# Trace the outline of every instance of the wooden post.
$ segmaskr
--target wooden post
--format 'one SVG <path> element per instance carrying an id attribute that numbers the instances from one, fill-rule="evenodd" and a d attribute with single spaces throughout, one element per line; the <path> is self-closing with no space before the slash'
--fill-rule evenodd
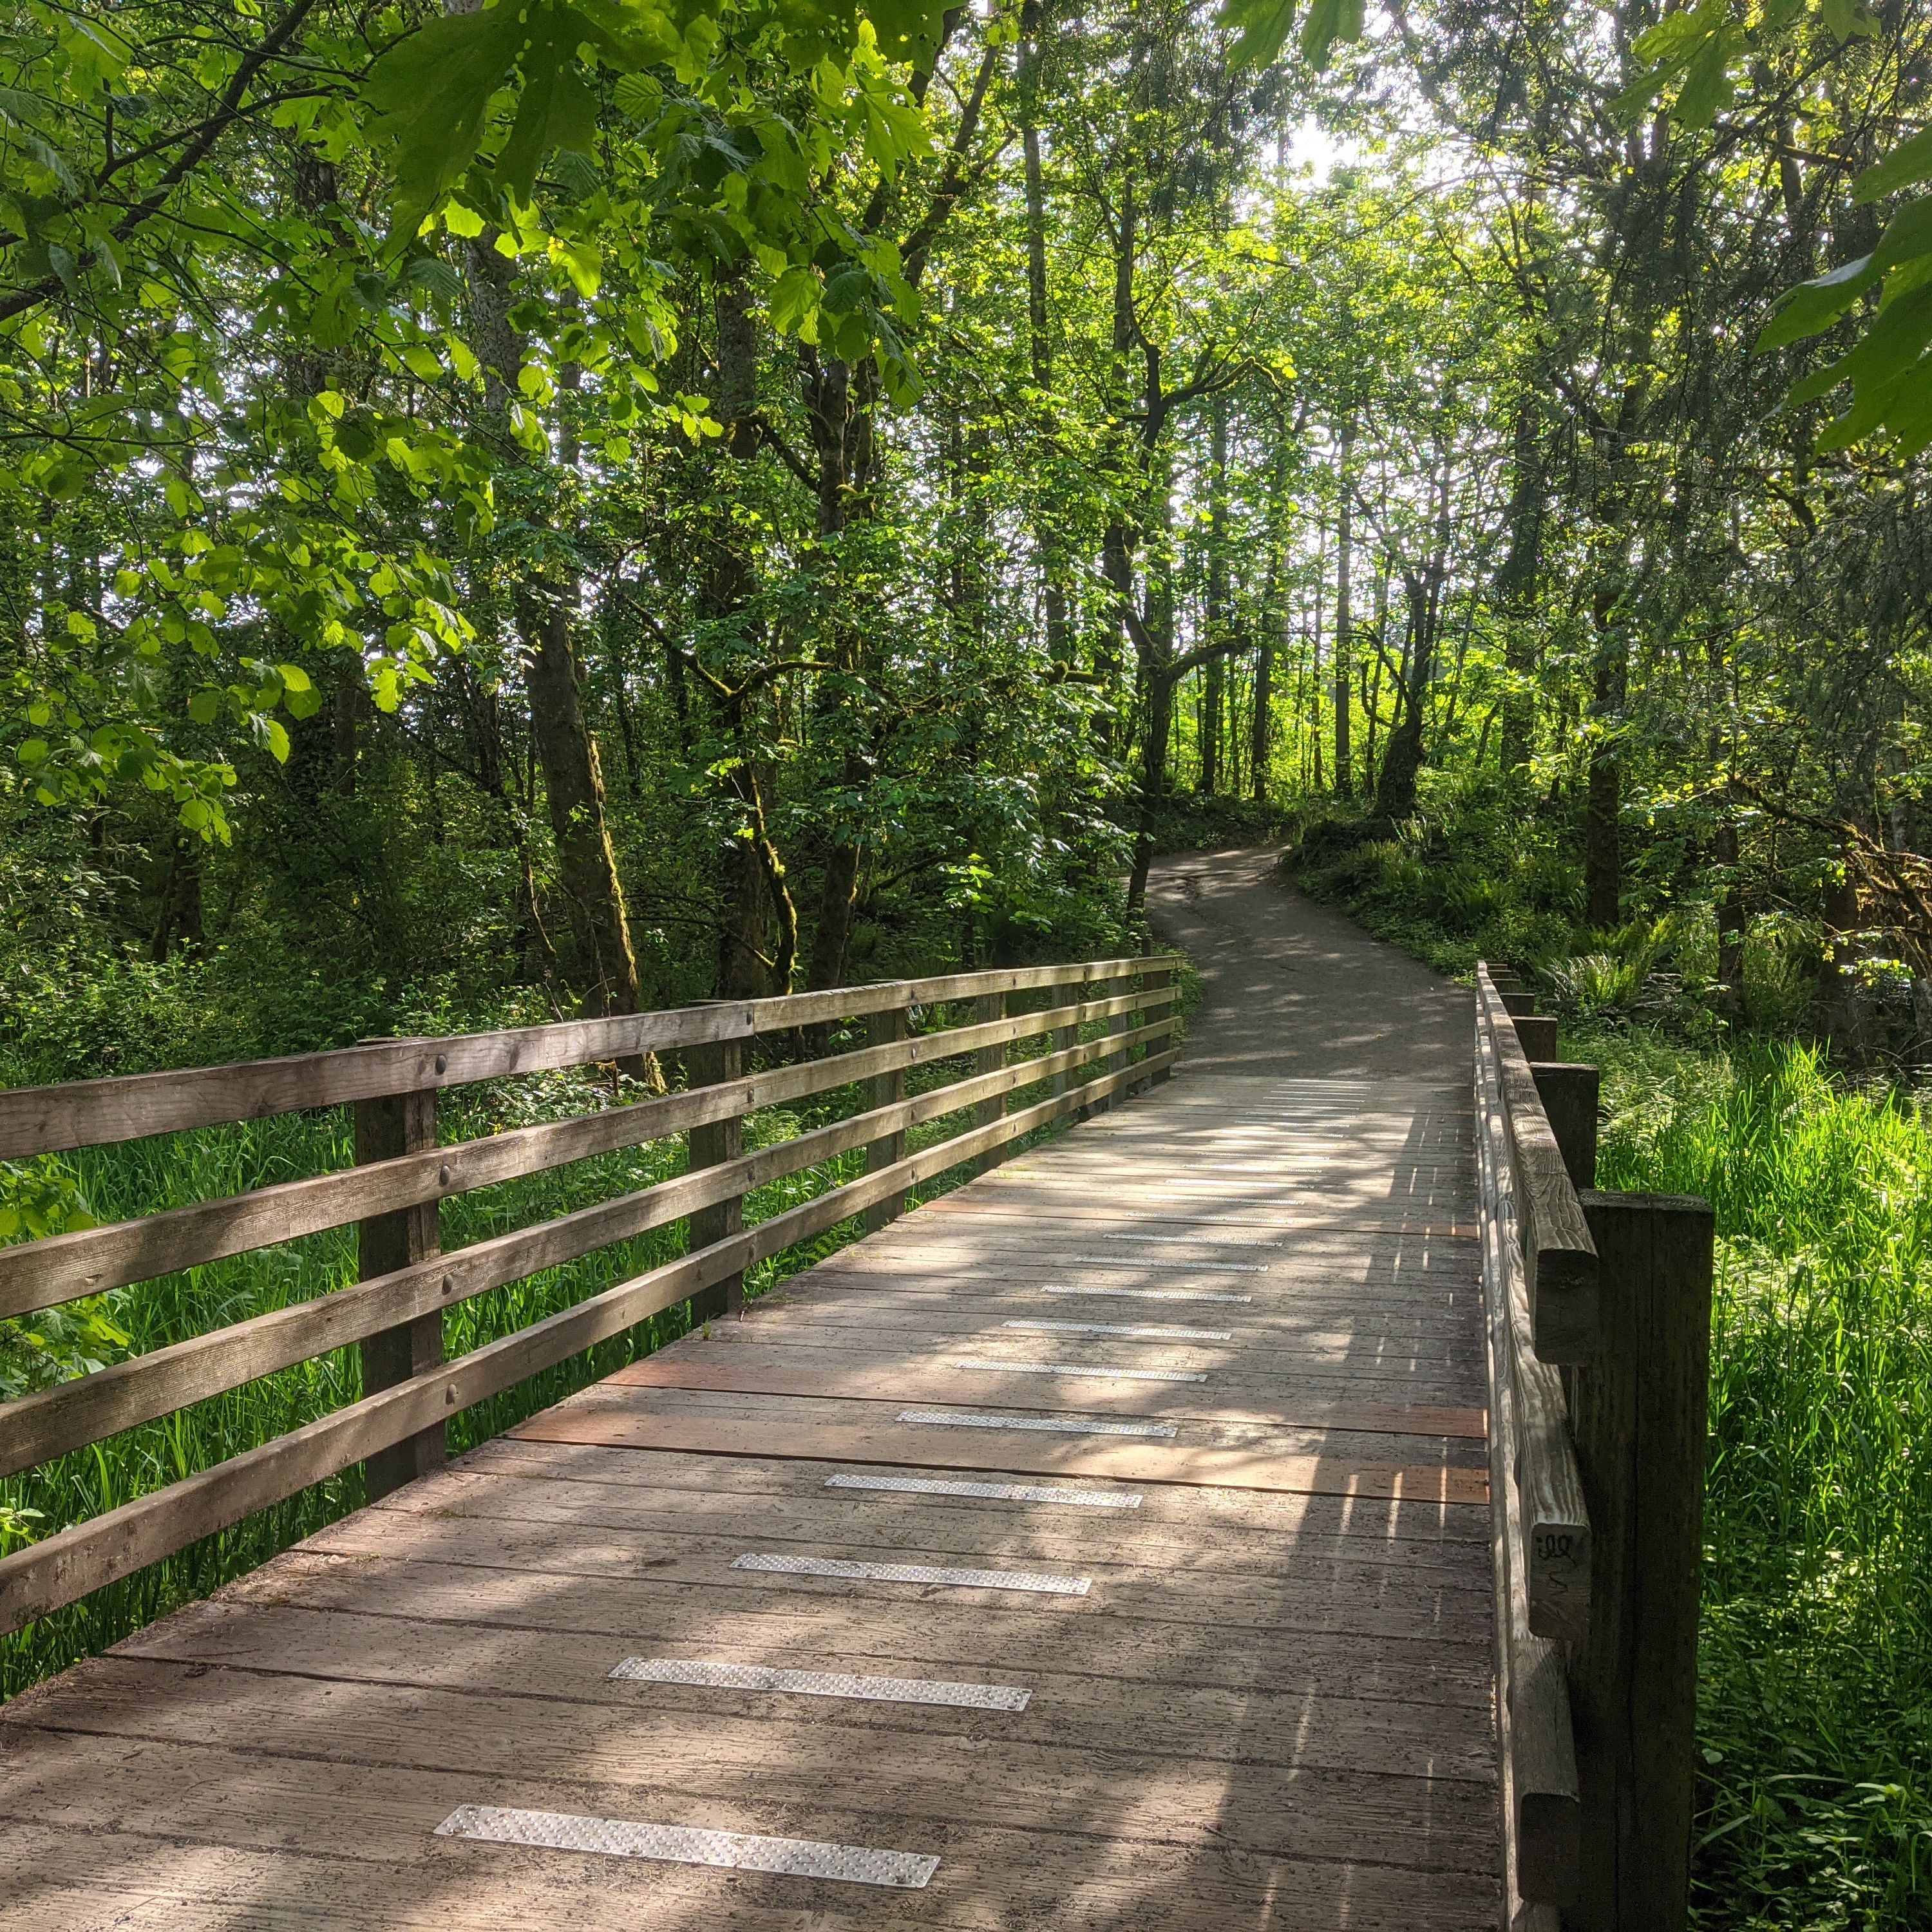
<path id="1" fill-rule="evenodd" d="M 1121 1070 L 1126 1065 L 1128 1056 L 1124 1038 L 1128 1029 L 1127 1016 L 1118 1014 L 1111 1016 L 1107 1023 L 1109 1034 L 1122 1037 L 1120 1048 L 1102 1058 L 1094 1066 L 1094 1076 L 1096 1078 Z M 1106 983 L 1108 997 L 1118 997 L 1131 989 L 1136 980 L 1131 976 L 1125 976 Z M 1091 1112 L 1098 1114 L 1110 1111 L 1117 1102 L 1112 1096 L 1096 1102 Z"/>
<path id="2" fill-rule="evenodd" d="M 1161 969 L 1144 976 L 1144 984 L 1154 989 L 1172 988 L 1175 976 L 1172 968 Z M 1176 1008 L 1172 998 L 1145 1010 L 1144 1022 L 1150 1025 L 1169 1017 Z M 1150 1086 L 1164 1083 L 1172 1077 L 1171 1065 L 1158 1070 L 1146 1083 Z M 1150 1043 L 1147 1050 L 1149 1054 L 1163 1050 L 1172 1043 L 1170 1036 L 1157 1046 Z"/>
<path id="3" fill-rule="evenodd" d="M 1573 1184 L 1579 1191 L 1595 1187 L 1600 1076 L 1596 1066 L 1583 1064 L 1538 1061 L 1532 1055 L 1531 1072 Z"/>
<path id="4" fill-rule="evenodd" d="M 1006 1014 L 1006 996 L 1000 992 L 978 995 L 974 1004 L 974 1021 L 980 1023 L 1004 1018 Z M 974 1072 L 980 1075 L 999 1070 L 1007 1064 L 1008 1048 L 1003 1044 L 977 1048 L 974 1059 Z M 1004 1117 L 1006 1102 L 1004 1096 L 977 1102 L 973 1110 L 975 1127 L 988 1125 Z M 983 1173 L 998 1165 L 1004 1156 L 1003 1150 L 993 1149 L 977 1156 L 973 1164 L 975 1173 Z"/>
<path id="5" fill-rule="evenodd" d="M 1069 1051 L 1078 1044 L 1078 1026 L 1070 1025 L 1054 1029 L 1051 1036 L 1049 1051 L 1054 1054 Z M 1052 1076 L 1051 1094 L 1055 1098 L 1063 1096 L 1068 1090 L 1072 1076 L 1065 1069 Z M 1075 1004 L 1081 996 L 1082 988 L 1057 988 L 1048 996 L 1056 1003 Z"/>
<path id="6" fill-rule="evenodd" d="M 688 1135 L 688 1169 L 692 1171 L 737 1158 L 743 1153 L 743 1115 L 737 1113 L 723 1120 L 690 1128 Z M 686 1049 L 688 1084 L 698 1087 L 734 1081 L 742 1076 L 742 1042 L 736 1039 L 694 1046 Z M 722 1240 L 742 1230 L 742 1195 L 740 1194 L 693 1213 L 689 1218 L 688 1249 L 697 1250 Z M 742 1312 L 744 1279 L 741 1273 L 728 1277 L 692 1298 L 692 1310 L 694 1322 Z"/>
<path id="7" fill-rule="evenodd" d="M 908 1006 L 904 1003 L 868 1016 L 868 1046 L 874 1047 L 905 1040 L 908 1032 Z M 904 1156 L 907 1136 L 903 1128 L 866 1145 L 866 1172 L 868 1175 L 894 1164 Z M 874 1108 L 903 1100 L 907 1094 L 907 1072 L 904 1067 L 873 1077 L 870 1103 Z M 904 1212 L 906 1196 L 902 1190 L 865 1209 L 862 1222 L 868 1234 L 878 1232 Z"/>
<path id="8" fill-rule="evenodd" d="M 1513 1016 L 1514 1026 L 1527 1058 L 1532 1061 L 1555 1062 L 1558 1052 L 1558 1022 L 1553 1016 L 1541 1016 L 1525 1013 Z"/>
<path id="9" fill-rule="evenodd" d="M 359 1166 L 435 1147 L 437 1141 L 436 1089 L 425 1088 L 357 1102 L 353 1108 L 355 1160 Z M 362 1220 L 358 1226 L 358 1278 L 367 1281 L 431 1258 L 440 1253 L 440 1202 L 432 1201 Z M 444 1360 L 442 1316 L 440 1309 L 368 1337 L 359 1345 L 364 1395 L 396 1386 L 440 1366 Z M 444 1426 L 440 1422 L 367 1458 L 364 1465 L 365 1499 L 373 1502 L 442 1465 L 446 1453 Z"/>
<path id="10" fill-rule="evenodd" d="M 1572 1377 L 1573 1429 L 1593 1540 L 1590 1634 L 1572 1654 L 1570 1673 L 1582 1826 L 1578 1905 L 1563 1915 L 1570 1932 L 1681 1932 L 1687 1923 L 1714 1232 L 1712 1209 L 1701 1199 L 1590 1192 L 1581 1198 L 1600 1260 L 1600 1352 Z"/>

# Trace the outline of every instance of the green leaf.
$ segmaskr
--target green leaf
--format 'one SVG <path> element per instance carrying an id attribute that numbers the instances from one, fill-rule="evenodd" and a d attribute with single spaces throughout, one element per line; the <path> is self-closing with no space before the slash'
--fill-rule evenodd
<path id="1" fill-rule="evenodd" d="M 1742 31 L 1727 26 L 1710 37 L 1688 62 L 1673 110 L 1675 118 L 1684 127 L 1694 130 L 1710 127 L 1718 112 L 1735 98 L 1735 88 L 1730 71 L 1730 63 L 1743 47 L 1744 38 Z"/>
<path id="2" fill-rule="evenodd" d="M 1932 195 L 1925 195 L 1906 204 L 1888 224 L 1871 258 L 1874 266 L 1883 271 L 1932 252 Z"/>
<path id="3" fill-rule="evenodd" d="M 420 289 L 446 307 L 453 307 L 462 299 L 464 288 L 461 278 L 450 263 L 439 256 L 425 254 L 411 261 L 403 278 L 408 285 Z"/>
<path id="4" fill-rule="evenodd" d="M 543 38 L 532 39 L 523 56 L 525 84 L 510 136 L 496 158 L 497 177 L 520 203 L 530 200 L 538 169 L 545 154 L 558 147 L 590 154 L 596 151 L 596 100 L 576 69 L 574 29 L 562 31 L 574 18 L 566 12 Z"/>
<path id="5" fill-rule="evenodd" d="M 1858 176 L 1852 184 L 1855 199 L 1866 203 L 1903 188 L 1932 178 L 1932 128 L 1928 128 Z"/>
<path id="6" fill-rule="evenodd" d="M 522 9 L 508 1 L 474 13 L 440 14 L 392 48 L 374 64 L 364 86 L 364 99 L 378 113 L 370 131 L 391 148 L 397 190 L 391 241 L 412 236 L 441 194 L 464 172 L 476 154 L 490 99 L 506 80 L 530 33 Z"/>
<path id="7" fill-rule="evenodd" d="M 874 23 L 880 48 L 894 60 L 917 62 L 938 48 L 947 8 L 946 0 L 868 0 L 864 10 Z"/>
<path id="8" fill-rule="evenodd" d="M 1235 32 L 1237 38 L 1230 52 L 1232 61 L 1239 65 L 1265 66 L 1275 62 L 1293 28 L 1296 14 L 1294 0 L 1223 0 L 1216 22 L 1222 30 Z"/>
<path id="9" fill-rule="evenodd" d="M 1760 335 L 1756 350 L 1763 352 L 1820 332 L 1838 318 L 1880 279 L 1881 272 L 1868 255 L 1844 265 L 1826 275 L 1793 288 L 1784 296 L 1775 316 Z"/>
<path id="10" fill-rule="evenodd" d="M 1300 35 L 1300 46 L 1304 56 L 1316 71 L 1325 70 L 1336 41 L 1353 42 L 1360 38 L 1365 21 L 1365 0 L 1314 0 Z"/>

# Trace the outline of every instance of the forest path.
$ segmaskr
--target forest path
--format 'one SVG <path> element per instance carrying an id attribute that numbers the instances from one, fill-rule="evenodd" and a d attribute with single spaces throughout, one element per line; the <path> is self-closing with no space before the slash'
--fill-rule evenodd
<path id="1" fill-rule="evenodd" d="M 1177 860 L 1159 874 L 1162 915 L 1208 976 L 1205 1018 L 1177 1076 L 846 1247 L 730 1320 L 689 1335 L 0 1709 L 0 1824 L 10 1852 L 0 1928 L 495 1932 L 566 1922 L 577 1932 L 1474 1932 L 1498 1922 L 1490 1534 L 1468 1052 L 1454 992 L 1272 884 L 1270 854 Z"/>
<path id="2" fill-rule="evenodd" d="M 1472 996 L 1336 914 L 1297 893 L 1281 879 L 1279 847 L 1184 854 L 1158 860 L 1149 882 L 1148 911 L 1157 934 L 1188 952 L 1204 980 L 1204 1005 L 1191 1022 L 1184 1064 L 1196 1076 L 1303 1073 L 1329 1078 L 1359 1076 L 1468 1083 L 1474 1010 Z"/>

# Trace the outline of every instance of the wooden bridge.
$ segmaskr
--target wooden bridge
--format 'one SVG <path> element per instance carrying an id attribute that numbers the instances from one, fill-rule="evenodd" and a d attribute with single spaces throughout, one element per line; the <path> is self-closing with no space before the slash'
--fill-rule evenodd
<path id="1" fill-rule="evenodd" d="M 361 1347 L 364 1395 L 305 1429 L 0 1559 L 0 1628 L 13 1628 L 360 1461 L 376 1499 L 256 1571 L 0 1708 L 4 1928 L 1493 1928 L 1680 1924 L 1688 1757 L 1684 1605 L 1694 1654 L 1695 1484 L 1633 1504 L 1659 1458 L 1654 1388 L 1635 1476 L 1624 1396 L 1588 1389 L 1609 1272 L 1570 1179 L 1594 1118 L 1581 1074 L 1533 1071 L 1497 984 L 1483 977 L 1473 1084 L 1468 999 L 1365 940 L 1235 870 L 1170 873 L 1169 919 L 1208 978 L 1204 1021 L 1175 1068 L 1170 958 L 1091 962 L 0 1095 L 0 1154 L 12 1156 L 326 1104 L 358 1109 L 358 1166 L 202 1207 L 0 1251 L 0 1312 L 14 1312 L 352 1220 L 362 1225 L 361 1283 L 0 1408 L 0 1472 L 22 1468 L 325 1349 Z M 466 1188 L 680 1132 L 691 1172 L 559 1221 L 442 1255 L 435 1204 Z M 683 1090 L 484 1141 L 438 1144 L 434 1096 L 454 1084 L 652 1052 L 682 1055 Z M 454 1361 L 441 1360 L 445 1306 L 639 1231 L 688 1217 L 688 1254 Z M 446 1466 L 448 1416 L 694 1295 L 692 1333 Z M 1696 1228 L 1654 1204 L 1623 1220 L 1624 1279 L 1682 1287 Z M 747 1190 L 864 1148 L 866 1176 L 746 1228 Z M 862 1211 L 872 1232 L 741 1308 L 742 1270 Z M 858 1082 L 860 1112 L 746 1154 L 746 1114 Z M 1676 1431 L 1700 1366 L 1694 1319 L 1676 1324 Z M 862 1024 L 866 1044 L 800 1058 L 800 1028 Z M 909 1213 L 905 1194 L 965 1163 L 986 1171 Z M 1603 1606 L 1623 1566 L 1672 1586 Z"/>

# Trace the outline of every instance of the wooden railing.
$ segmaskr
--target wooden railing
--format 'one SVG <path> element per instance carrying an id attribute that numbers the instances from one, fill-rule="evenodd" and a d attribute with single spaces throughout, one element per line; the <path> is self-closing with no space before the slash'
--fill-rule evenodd
<path id="1" fill-rule="evenodd" d="M 1556 1061 L 1556 1022 L 1541 1016 L 1508 969 L 1478 968 L 1476 1079 L 1480 1228 L 1487 1335 L 1497 1631 L 1498 1701 L 1508 1918 L 1511 1932 L 1680 1932 L 1687 1919 L 1713 1226 L 1704 1202 L 1594 1190 L 1598 1070 Z"/>
<path id="2" fill-rule="evenodd" d="M 700 1315 L 735 1306 L 745 1269 L 861 1213 L 877 1228 L 902 1210 L 909 1190 L 963 1164 L 989 1164 L 1023 1135 L 1166 1076 L 1175 1054 L 1172 955 L 968 974 L 442 1039 L 402 1039 L 285 1059 L 0 1092 L 0 1160 L 345 1105 L 355 1109 L 356 1166 L 0 1250 L 0 1316 L 16 1316 L 352 1223 L 358 1227 L 358 1281 L 0 1405 L 0 1477 L 12 1474 L 353 1342 L 361 1348 L 362 1397 L 290 1432 L 0 1558 L 0 1633 L 11 1630 L 361 1462 L 373 1497 L 439 1462 L 452 1416 L 688 1300 Z M 688 1135 L 688 1172 L 560 1217 L 442 1253 L 438 1208 L 449 1196 L 680 1133 Z M 677 1052 L 686 1087 L 580 1117 L 439 1145 L 436 1094 L 470 1082 Z M 462 1300 L 688 1218 L 686 1253 L 450 1361 L 443 1359 L 443 1311 Z M 868 1082 L 868 1110 L 745 1154 L 741 1128 L 748 1112 Z M 747 1192 L 863 1148 L 866 1174 L 747 1228 L 742 1223 Z M 864 1048 L 744 1071 L 746 1046 L 855 1018 L 868 1023 Z M 908 1099 L 908 1069 L 970 1054 L 974 1072 Z M 908 1156 L 908 1130 L 970 1108 L 972 1127 Z M 970 1001 L 971 1022 L 918 1030 L 922 1017 Z M 1050 1081 L 1049 1097 L 1009 1112 L 1015 1090 Z M 1037 994 L 1042 1006 L 1010 1013 L 1013 994 Z M 1015 1060 L 1015 1046 L 1044 1040 L 1047 1052 Z"/>

